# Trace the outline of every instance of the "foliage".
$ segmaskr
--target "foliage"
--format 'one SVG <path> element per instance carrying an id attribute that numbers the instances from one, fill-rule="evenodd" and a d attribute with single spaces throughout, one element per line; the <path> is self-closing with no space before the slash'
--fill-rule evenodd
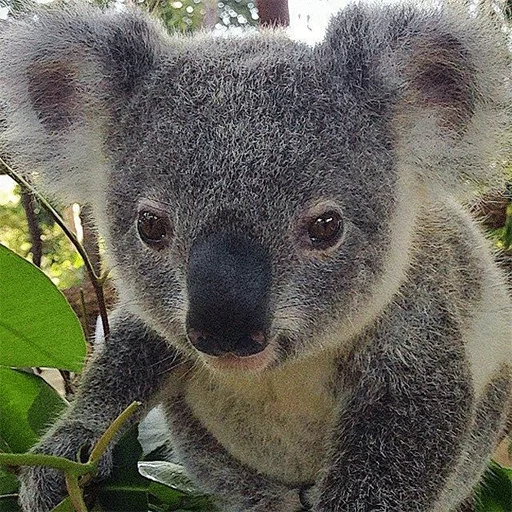
<path id="1" fill-rule="evenodd" d="M 254 25 L 258 18 L 255 0 L 226 0 L 217 2 L 211 1 L 191 0 L 168 1 L 164 0 L 138 0 L 141 5 L 161 19 L 170 31 L 187 32 L 192 32 L 206 25 L 212 28 L 223 30 L 230 28 Z M 212 7 L 214 9 L 213 20 L 208 20 Z"/>
<path id="2" fill-rule="evenodd" d="M 2 316 L 0 320 L 0 344 L 1 364 L 12 367 L 50 366 L 73 371 L 79 371 L 85 358 L 85 342 L 81 326 L 63 295 L 52 284 L 45 274 L 24 259 L 0 245 L 0 262 L 3 274 L 10 277 L 5 279 L 0 290 L 0 300 L 2 304 Z"/>
<path id="3" fill-rule="evenodd" d="M 64 298 L 52 282 L 37 268 L 5 247 L 0 245 L 0 267 L 6 276 L 0 294 L 3 311 L 9 312 L 0 321 L 0 438 L 0 452 L 7 454 L 23 454 L 25 464 L 33 455 L 23 453 L 36 443 L 42 433 L 66 407 L 66 402 L 40 377 L 23 369 L 32 366 L 52 366 L 80 372 L 85 356 L 85 342 L 79 322 Z M 102 483 L 98 491 L 98 503 L 94 510 L 152 510 L 156 511 L 191 510 L 213 510 L 213 506 L 207 498 L 198 495 L 182 473 L 174 474 L 168 472 L 168 463 L 163 463 L 153 462 L 150 470 L 146 470 L 147 479 L 140 474 L 137 466 L 142 450 L 137 439 L 137 430 L 135 428 L 125 434 L 114 450 L 115 465 L 116 469 L 110 478 Z M 0 469 L 0 511 L 19 510 L 16 502 L 17 480 L 4 469 Z M 59 510 L 71 510 L 69 502 L 63 502 Z"/>
<path id="4" fill-rule="evenodd" d="M 505 512 L 512 510 L 512 469 L 505 468 L 492 461 L 477 490 L 476 499 L 476 512 Z"/>
<path id="5" fill-rule="evenodd" d="M 134 0 L 139 5 L 161 19 L 170 32 L 191 32 L 205 26 L 222 30 L 253 25 L 257 23 L 258 17 L 256 5 L 256 0 L 225 0 L 219 1 L 207 0 Z M 29 9 L 37 0 L 0 0 L 0 7 L 4 6 L 8 7 L 11 14 Z M 125 0 L 91 0 L 104 8 L 115 4 L 122 5 Z M 64 0 L 51 0 L 55 2 Z"/>
<path id="6" fill-rule="evenodd" d="M 44 271 L 62 290 L 81 283 L 83 279 L 83 262 L 62 231 L 45 211 L 39 208 L 36 212 L 38 221 L 43 233 L 42 240 L 44 249 L 41 267 Z M 14 186 L 12 181 L 6 176 L 0 176 L 0 242 L 32 262 L 31 244 L 24 210 L 22 206 L 19 186 Z"/>

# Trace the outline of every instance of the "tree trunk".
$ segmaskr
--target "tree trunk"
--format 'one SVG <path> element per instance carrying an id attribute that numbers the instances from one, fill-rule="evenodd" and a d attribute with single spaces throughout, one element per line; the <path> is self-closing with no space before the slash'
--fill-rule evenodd
<path id="1" fill-rule="evenodd" d="M 270 26 L 274 27 L 279 26 L 289 26 L 290 19 L 289 14 L 288 0 L 257 0 L 256 4 L 257 4 L 260 23 L 263 26 Z"/>

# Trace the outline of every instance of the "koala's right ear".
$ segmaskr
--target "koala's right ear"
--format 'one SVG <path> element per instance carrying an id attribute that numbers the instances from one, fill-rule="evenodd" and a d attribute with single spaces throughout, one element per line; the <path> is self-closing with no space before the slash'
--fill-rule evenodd
<path id="1" fill-rule="evenodd" d="M 21 19 L 6 23 L 0 35 L 0 116 L 3 120 L 0 130 L 0 147 L 16 168 L 26 175 L 34 177 L 45 192 L 64 203 L 75 202 L 87 203 L 104 181 L 105 160 L 103 146 L 107 135 L 112 133 L 125 105 L 157 63 L 164 50 L 166 37 L 162 27 L 138 11 L 102 11 L 95 7 L 74 5 L 69 7 L 42 8 Z"/>
<path id="2" fill-rule="evenodd" d="M 367 101 L 379 116 L 388 115 L 388 126 L 394 140 L 394 150 L 402 167 L 410 170 L 435 193 L 448 191 L 464 197 L 483 183 L 501 188 L 504 177 L 501 166 L 494 164 L 510 155 L 510 73 L 505 42 L 501 32 L 486 15 L 472 16 L 467 5 L 425 5 L 419 1 L 402 5 L 384 6 L 355 4 L 343 10 L 331 23 L 325 41 L 317 48 L 332 75 L 342 78 L 361 102 Z M 384 107 L 391 107 L 388 114 L 384 114 Z"/>

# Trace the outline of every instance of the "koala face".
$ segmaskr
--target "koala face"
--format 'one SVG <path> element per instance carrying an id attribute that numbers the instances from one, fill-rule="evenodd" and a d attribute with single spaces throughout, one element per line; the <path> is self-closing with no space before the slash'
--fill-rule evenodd
<path id="1" fill-rule="evenodd" d="M 249 46 L 241 49 L 239 41 L 220 40 L 201 46 L 156 70 L 153 79 L 126 112 L 120 132 L 124 138 L 112 141 L 114 167 L 109 176 L 107 217 L 109 222 L 107 239 L 130 297 L 146 320 L 188 352 L 192 346 L 212 365 L 229 364 L 264 368 L 322 347 L 326 335 L 353 320 L 383 272 L 383 261 L 390 242 L 390 220 L 395 208 L 396 171 L 386 109 L 372 107 L 384 102 L 360 100 L 349 82 L 332 85 L 315 50 L 288 42 L 274 41 L 263 49 Z M 374 84 L 383 100 L 388 93 L 381 84 Z M 162 89 L 176 91 L 162 96 Z M 215 56 L 224 56 L 220 66 Z M 337 90 L 343 90 L 341 102 Z"/>
<path id="2" fill-rule="evenodd" d="M 137 11 L 101 12 L 89 6 L 75 7 L 41 12 L 29 22 L 15 23 L 0 34 L 0 96 L 6 104 L 0 116 L 6 120 L 0 138 L 16 166 L 32 170 L 42 187 L 62 201 L 91 202 L 101 234 L 105 237 L 124 305 L 195 361 L 198 357 L 216 369 L 262 370 L 329 345 L 340 348 L 381 312 L 403 280 L 418 213 L 427 193 L 451 193 L 470 181 L 489 177 L 488 155 L 496 156 L 506 116 L 502 53 L 484 22 L 477 28 L 434 10 L 350 7 L 333 20 L 324 42 L 313 48 L 292 42 L 274 31 L 232 40 L 203 35 L 193 38 L 168 37 L 156 23 Z"/>

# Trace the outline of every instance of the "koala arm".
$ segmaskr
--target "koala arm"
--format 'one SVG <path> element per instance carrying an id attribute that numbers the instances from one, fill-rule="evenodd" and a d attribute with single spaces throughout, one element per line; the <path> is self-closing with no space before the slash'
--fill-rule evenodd
<path id="1" fill-rule="evenodd" d="M 430 512 L 436 510 L 435 503 L 461 455 L 471 421 L 473 394 L 461 337 L 456 320 L 441 302 L 432 297 L 428 304 L 413 298 L 405 298 L 391 307 L 392 312 L 384 317 L 363 342 L 366 348 L 347 363 L 346 372 L 356 369 L 349 379 L 354 379 L 332 440 L 332 451 L 323 477 L 311 493 L 312 509 L 317 512 L 366 512 L 373 511 Z"/>
<path id="2" fill-rule="evenodd" d="M 168 411 L 167 417 L 171 428 L 174 448 L 180 460 L 185 464 L 192 479 L 199 481 L 203 490 L 219 498 L 221 510 L 228 512 L 299 512 L 307 509 L 303 507 L 300 496 L 301 490 L 269 479 L 235 460 L 199 422 L 183 399 L 178 399 L 167 405 Z"/>
<path id="3" fill-rule="evenodd" d="M 88 366 L 75 399 L 64 415 L 33 449 L 34 452 L 52 454 L 75 459 L 79 450 L 83 445 L 90 448 L 116 416 L 134 400 L 147 401 L 158 389 L 168 376 L 170 371 L 180 363 L 178 355 L 160 338 L 153 333 L 138 320 L 129 316 L 118 315 L 114 318 L 109 339 Z M 43 468 L 25 468 L 21 475 L 20 501 L 24 511 L 41 512 L 50 510 L 66 495 L 62 473 Z M 107 453 L 100 464 L 100 476 L 106 476 L 111 468 L 111 454 Z"/>

